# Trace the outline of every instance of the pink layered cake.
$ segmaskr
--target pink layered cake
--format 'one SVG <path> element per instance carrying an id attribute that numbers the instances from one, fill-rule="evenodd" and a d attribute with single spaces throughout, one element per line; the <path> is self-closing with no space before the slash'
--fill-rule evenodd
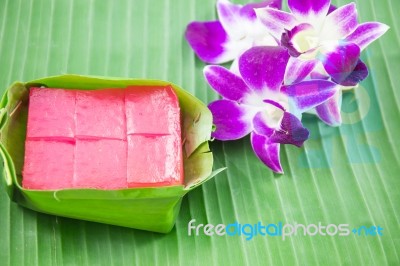
<path id="1" fill-rule="evenodd" d="M 107 89 L 88 91 L 45 88 L 31 88 L 23 176 L 23 187 L 27 189 L 49 190 L 73 188 L 115 189 L 177 185 L 183 184 L 183 173 L 179 103 L 172 86 L 137 86 L 124 89 Z"/>

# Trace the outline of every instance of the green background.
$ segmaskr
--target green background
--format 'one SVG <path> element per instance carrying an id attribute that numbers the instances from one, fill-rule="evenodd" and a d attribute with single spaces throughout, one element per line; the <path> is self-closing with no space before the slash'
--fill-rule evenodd
<path id="1" fill-rule="evenodd" d="M 215 168 L 228 167 L 226 171 L 185 197 L 175 228 L 170 234 L 166 235 L 51 216 L 24 209 L 9 200 L 4 190 L 0 190 L 0 261 L 2 265 L 183 265 L 189 264 L 244 265 L 274 264 L 279 265 L 395 265 L 400 263 L 400 110 L 400 18 L 397 12 L 400 8 L 400 0 L 358 0 L 357 4 L 361 22 L 376 20 L 387 24 L 392 28 L 383 38 L 369 47 L 362 55 L 372 73 L 356 92 L 345 94 L 343 108 L 345 124 L 339 128 L 329 128 L 313 117 L 305 117 L 304 122 L 311 132 L 311 138 L 302 149 L 285 146 L 280 154 L 286 175 L 275 175 L 257 160 L 252 152 L 248 137 L 239 141 L 222 143 L 217 141 L 211 144 L 215 155 Z M 14 80 L 26 81 L 46 76 L 69 73 L 137 78 L 152 78 L 168 80 L 181 86 L 207 103 L 218 97 L 205 83 L 202 74 L 203 63 L 197 59 L 183 38 L 185 27 L 191 20 L 211 20 L 216 18 L 214 0 L 162 0 L 158 1 L 100 0 L 57 0 L 0 0 L 0 88 L 3 92 Z M 241 223 L 310 223 L 337 224 L 347 223 L 352 227 L 379 225 L 384 228 L 382 237 L 351 235 L 347 237 L 297 236 L 284 241 L 279 238 L 258 236 L 247 242 L 244 237 L 188 236 L 187 225 L 192 218 L 198 223 L 227 224 L 237 221 Z M 341 0 L 333 3 L 341 5 L 350 2 Z"/>

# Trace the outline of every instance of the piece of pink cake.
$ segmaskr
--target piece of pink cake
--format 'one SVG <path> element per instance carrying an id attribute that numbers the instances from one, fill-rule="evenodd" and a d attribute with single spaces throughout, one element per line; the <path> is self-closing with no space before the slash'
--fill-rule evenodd
<path id="1" fill-rule="evenodd" d="M 91 138 L 97 138 L 126 139 L 125 105 L 124 100 L 125 94 L 123 89 L 105 89 L 104 90 L 86 91 L 77 91 L 76 96 L 76 136 Z"/>
<path id="2" fill-rule="evenodd" d="M 72 186 L 72 180 L 74 165 L 74 143 L 62 141 L 44 140 L 27 140 L 25 147 L 25 159 L 22 184 L 24 188 L 49 190 L 71 188 Z"/>
<path id="3" fill-rule="evenodd" d="M 126 104 L 127 134 L 174 134 L 178 132 L 180 136 L 180 112 L 178 99 L 171 86 L 137 86 L 133 87 L 128 87 L 126 91 L 125 104 Z"/>
<path id="4" fill-rule="evenodd" d="M 127 176 L 126 172 L 127 166 L 127 146 L 126 141 L 105 139 L 101 140 L 82 140 L 78 139 L 76 142 L 74 174 L 73 186 L 79 188 L 84 188 L 86 187 L 102 189 L 110 189 L 127 188 Z"/>
<path id="5" fill-rule="evenodd" d="M 183 172 L 180 123 L 180 111 L 178 98 L 171 86 L 136 86 L 127 88 L 125 100 L 125 104 L 127 123 L 128 145 L 128 171 L 127 178 L 129 187 L 161 186 L 168 185 L 183 184 Z"/>
<path id="6" fill-rule="evenodd" d="M 129 187 L 161 186 L 168 185 L 175 185 L 182 184 L 183 172 L 181 145 L 180 139 L 173 135 L 165 136 L 151 136 L 129 135 L 128 138 L 128 168 L 127 181 Z"/>
<path id="7" fill-rule="evenodd" d="M 43 137 L 59 139 L 64 138 L 73 138 L 75 130 L 75 122 L 74 118 L 75 108 L 75 91 L 73 90 L 58 89 L 38 88 L 30 88 L 29 109 L 27 132 L 27 138 L 41 138 Z"/>

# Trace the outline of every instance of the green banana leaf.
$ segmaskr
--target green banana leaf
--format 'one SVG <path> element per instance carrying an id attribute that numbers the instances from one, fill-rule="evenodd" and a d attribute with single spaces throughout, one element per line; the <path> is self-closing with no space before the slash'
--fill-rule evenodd
<path id="1" fill-rule="evenodd" d="M 285 145 L 280 154 L 286 175 L 275 175 L 254 157 L 248 138 L 231 142 L 212 142 L 210 146 L 214 156 L 214 169 L 227 167 L 226 171 L 185 195 L 174 229 L 167 235 L 47 215 L 24 208 L 10 201 L 5 189 L 0 190 L 0 262 L 6 265 L 262 265 L 400 265 L 400 259 L 400 74 L 400 15 L 400 0 L 356 0 L 360 22 L 376 20 L 388 24 L 391 28 L 382 38 L 364 51 L 363 58 L 370 68 L 371 75 L 353 92 L 346 93 L 343 104 L 344 124 L 339 128 L 327 127 L 312 116 L 305 117 L 304 122 L 311 132 L 311 139 L 300 149 Z M 202 74 L 203 63 L 197 59 L 183 38 L 185 27 L 191 20 L 211 20 L 216 18 L 215 0 L 168 0 L 150 1 L 128 0 L 56 0 L 2 0 L 0 4 L 0 87 L 3 91 L 16 80 L 33 80 L 41 77 L 68 73 L 168 80 L 184 88 L 207 104 L 218 96 L 206 85 Z M 194 218 L 198 224 L 258 223 L 275 223 L 338 224 L 345 223 L 353 227 L 378 225 L 384 228 L 382 236 L 351 235 L 346 237 L 332 236 L 297 236 L 283 240 L 277 237 L 259 236 L 247 241 L 244 236 L 188 235 L 188 223 Z M 351 0 L 335 0 L 334 5 L 348 4 Z M 250 2 L 245 0 L 232 0 L 237 3 Z"/>

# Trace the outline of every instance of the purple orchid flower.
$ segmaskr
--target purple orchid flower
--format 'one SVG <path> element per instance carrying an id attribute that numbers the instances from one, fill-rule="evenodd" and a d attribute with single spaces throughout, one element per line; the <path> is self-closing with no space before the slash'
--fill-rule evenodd
<path id="1" fill-rule="evenodd" d="M 360 53 L 371 43 L 380 37 L 390 28 L 386 24 L 375 22 L 370 22 L 359 24 L 357 20 L 357 12 L 355 4 L 351 3 L 338 8 L 332 6 L 330 0 L 287 0 L 291 13 L 278 10 L 268 7 L 255 9 L 258 18 L 281 44 L 287 48 L 291 56 L 288 63 L 285 81 L 289 83 L 316 76 L 325 76 L 341 86 L 355 86 L 369 75 L 367 67 L 360 59 Z M 341 90 L 336 95 L 324 103 L 315 108 L 316 113 L 322 121 L 332 126 L 337 126 L 341 124 L 340 108 L 341 100 Z"/>
<path id="2" fill-rule="evenodd" d="M 185 36 L 188 42 L 199 58 L 207 63 L 218 64 L 228 62 L 236 59 L 244 52 L 248 49 L 254 46 L 265 45 L 278 45 L 277 41 L 272 37 L 257 18 L 254 9 L 257 8 L 267 7 L 280 9 L 282 5 L 282 0 L 269 0 L 256 3 L 252 3 L 245 5 L 240 5 L 234 4 L 227 0 L 217 0 L 217 11 L 219 20 L 215 21 L 200 22 L 194 21 L 187 26 Z"/>
<path id="3" fill-rule="evenodd" d="M 204 72 L 205 78 L 213 89 L 221 95 L 222 99 L 210 103 L 209 107 L 213 115 L 216 129 L 212 136 L 219 140 L 236 140 L 250 134 L 253 150 L 260 160 L 275 172 L 283 173 L 279 157 L 280 144 L 290 144 L 300 147 L 309 136 L 308 130 L 304 128 L 300 120 L 302 113 L 319 105 L 335 95 L 338 88 L 337 84 L 324 80 L 311 80 L 288 85 L 283 85 L 286 67 L 290 57 L 287 49 L 280 47 L 259 46 L 251 48 L 239 57 L 238 71 L 239 75 L 232 72 L 223 67 L 214 65 L 205 67 Z"/>

